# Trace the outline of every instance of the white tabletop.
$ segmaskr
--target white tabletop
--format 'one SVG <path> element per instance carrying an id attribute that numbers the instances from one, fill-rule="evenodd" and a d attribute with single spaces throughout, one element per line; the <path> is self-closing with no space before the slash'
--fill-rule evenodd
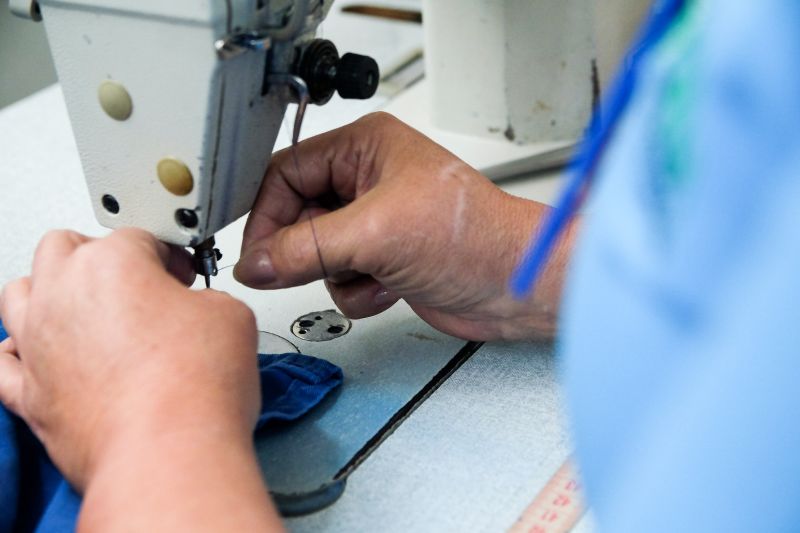
<path id="1" fill-rule="evenodd" d="M 495 531 L 508 529 L 566 457 L 570 450 L 556 373 L 557 363 L 549 345 L 521 344 L 488 344 L 478 351 L 394 431 L 349 478 L 344 495 L 332 507 L 307 517 L 289 519 L 288 526 L 295 531 L 465 531 Z M 28 273 L 38 238 L 52 228 L 71 228 L 94 236 L 107 233 L 94 219 L 60 89 L 57 84 L 0 111 L 0 236 L 0 284 Z M 385 97 L 351 106 L 341 102 L 311 112 L 303 131 L 306 135 L 344 124 L 386 103 Z M 551 202 L 559 186 L 557 173 L 550 176 L 513 180 L 502 185 L 510 193 Z M 235 261 L 242 227 L 242 220 L 219 233 L 219 241 L 227 253 L 225 264 Z M 390 336 L 394 321 L 409 320 L 410 310 L 402 307 L 391 313 L 364 323 Z M 419 46 L 421 35 L 418 28 L 387 26 L 377 32 L 384 36 L 390 27 L 408 47 Z M 352 38 L 351 21 L 338 14 L 327 23 L 324 36 L 335 39 L 340 32 Z M 397 356 L 426 349 L 425 341 L 405 337 Z M 301 289 L 310 301 L 331 303 L 320 284 Z M 276 291 L 269 296 L 280 308 L 299 293 Z M 391 61 L 391 47 L 375 45 L 384 56 L 379 62 Z M 353 42 L 343 48 L 372 52 Z M 584 531 L 590 527 L 586 520 L 578 526 Z M 359 346 L 341 345 L 357 352 Z"/>

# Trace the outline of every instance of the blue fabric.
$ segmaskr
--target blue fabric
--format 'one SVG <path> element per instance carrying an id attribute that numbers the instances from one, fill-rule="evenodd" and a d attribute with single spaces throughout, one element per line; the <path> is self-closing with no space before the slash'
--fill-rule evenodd
<path id="1" fill-rule="evenodd" d="M 277 354 L 259 354 L 258 359 L 261 383 L 262 410 L 258 422 L 258 429 L 265 427 L 272 421 L 282 420 L 288 421 L 297 419 L 313 408 L 332 390 L 343 382 L 343 374 L 341 368 L 323 359 L 295 353 Z"/>
<path id="2" fill-rule="evenodd" d="M 567 289 L 562 327 L 561 350 L 578 459 L 600 532 L 797 531 L 800 526 L 800 403 L 797 399 L 800 353 L 800 104 L 800 5 L 794 0 L 727 1 L 697 0 L 692 1 L 642 67 L 640 81 L 596 169 L 596 189 L 592 193 Z"/>
<path id="3" fill-rule="evenodd" d="M 73 491 L 50 461 L 44 449 L 24 423 L 0 406 L 0 532 L 22 532 L 35 531 L 41 533 L 74 531 L 81 501 L 79 495 Z M 281 354 L 258 354 L 258 364 L 261 380 L 262 409 L 258 422 L 258 428 L 268 427 L 272 421 L 288 421 L 297 419 L 313 408 L 330 392 L 343 382 L 343 373 L 339 367 L 322 359 L 294 353 Z M 0 341 L 6 338 L 7 334 L 0 321 Z"/>

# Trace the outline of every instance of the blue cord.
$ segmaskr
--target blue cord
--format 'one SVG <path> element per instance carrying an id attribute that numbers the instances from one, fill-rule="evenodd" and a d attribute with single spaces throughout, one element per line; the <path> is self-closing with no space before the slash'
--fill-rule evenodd
<path id="1" fill-rule="evenodd" d="M 659 0 L 653 5 L 650 17 L 635 41 L 636 45 L 631 49 L 606 101 L 595 114 L 577 156 L 570 165 L 571 177 L 551 214 L 546 220 L 540 233 L 534 237 L 523 258 L 512 275 L 510 286 L 513 296 L 520 299 L 526 297 L 533 288 L 557 240 L 578 209 L 591 184 L 596 164 L 632 96 L 642 59 L 667 31 L 687 0 Z"/>

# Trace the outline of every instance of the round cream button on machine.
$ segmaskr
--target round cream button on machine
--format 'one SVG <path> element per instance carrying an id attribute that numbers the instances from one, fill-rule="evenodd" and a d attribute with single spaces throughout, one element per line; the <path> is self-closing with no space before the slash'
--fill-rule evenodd
<path id="1" fill-rule="evenodd" d="M 157 172 L 160 182 L 170 193 L 180 196 L 188 195 L 193 189 L 193 177 L 190 170 L 182 161 L 172 158 L 164 158 L 158 162 L 157 168 Z"/>
<path id="2" fill-rule="evenodd" d="M 131 96 L 122 84 L 112 81 L 106 80 L 98 87 L 98 98 L 101 106 L 108 116 L 115 120 L 122 121 L 127 120 L 132 113 L 133 107 Z"/>

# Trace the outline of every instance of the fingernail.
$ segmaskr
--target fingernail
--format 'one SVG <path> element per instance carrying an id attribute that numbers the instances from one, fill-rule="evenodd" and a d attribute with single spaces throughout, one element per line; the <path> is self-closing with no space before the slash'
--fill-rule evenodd
<path id="1" fill-rule="evenodd" d="M 373 300 L 376 306 L 381 307 L 390 304 L 392 304 L 398 300 L 398 297 L 385 288 L 381 288 L 376 292 Z"/>
<path id="2" fill-rule="evenodd" d="M 267 285 L 274 282 L 277 277 L 271 261 L 268 254 L 265 250 L 254 250 L 245 252 L 237 263 L 234 269 L 234 278 L 244 284 L 251 286 L 260 286 Z"/>

